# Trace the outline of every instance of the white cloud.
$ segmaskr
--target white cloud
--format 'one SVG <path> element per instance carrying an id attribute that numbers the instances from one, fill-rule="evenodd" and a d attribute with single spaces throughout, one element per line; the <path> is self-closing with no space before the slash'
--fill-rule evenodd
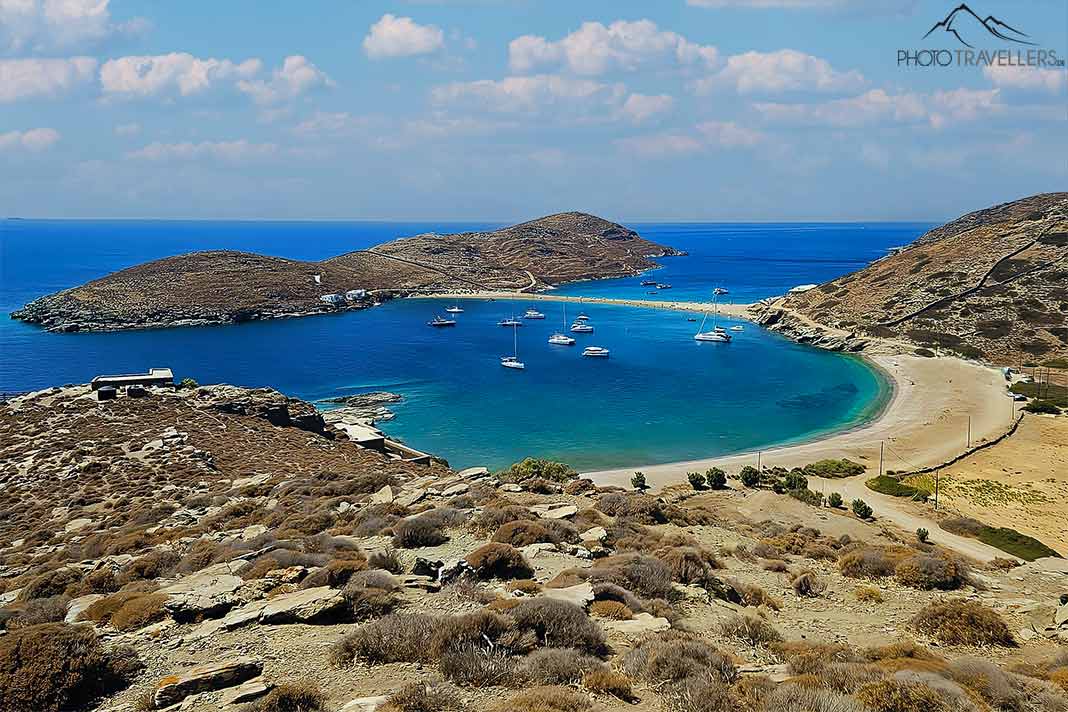
<path id="1" fill-rule="evenodd" d="M 36 128 L 25 131 L 13 131 L 0 134 L 0 151 L 19 149 L 36 152 L 48 149 L 60 140 L 60 135 L 56 130 L 49 128 Z"/>
<path id="2" fill-rule="evenodd" d="M 155 142 L 135 151 L 127 153 L 126 158 L 151 161 L 192 160 L 207 158 L 230 162 L 239 162 L 273 156 L 278 150 L 277 145 L 272 143 L 253 143 L 243 139 L 229 142 L 199 142 L 163 143 Z"/>
<path id="3" fill-rule="evenodd" d="M 700 153 L 710 149 L 751 149 L 767 142 L 767 136 L 761 132 L 740 126 L 734 122 L 707 121 L 697 125 L 694 132 L 686 133 L 675 131 L 626 138 L 615 142 L 622 150 L 650 158 L 663 158 Z"/>
<path id="4" fill-rule="evenodd" d="M 794 91 L 847 92 L 859 90 L 866 84 L 863 75 L 854 70 L 843 72 L 837 71 L 826 60 L 791 49 L 784 49 L 766 53 L 752 51 L 728 57 L 725 67 L 715 75 L 696 81 L 693 86 L 698 93 L 707 93 L 720 86 L 732 87 L 741 94 L 761 93 L 768 94 Z"/>
<path id="5" fill-rule="evenodd" d="M 67 59 L 22 59 L 0 60 L 0 103 L 12 102 L 16 100 L 58 96 L 81 84 L 91 80 L 97 65 L 96 60 L 90 57 L 76 57 Z"/>
<path id="6" fill-rule="evenodd" d="M 201 59 L 186 53 L 171 53 L 166 55 L 144 56 L 128 56 L 110 60 L 101 67 L 100 78 L 102 88 L 106 95 L 118 97 L 150 97 L 177 94 L 188 96 L 205 91 L 224 82 L 253 78 L 260 70 L 263 64 L 257 59 L 251 59 L 236 63 L 229 60 Z"/>
<path id="7" fill-rule="evenodd" d="M 963 88 L 949 91 L 937 91 L 931 94 L 904 93 L 891 94 L 882 89 L 874 89 L 855 97 L 813 104 L 758 103 L 753 106 L 765 119 L 775 122 L 842 127 L 854 127 L 893 122 L 909 124 L 925 122 L 935 128 L 942 128 L 952 121 L 970 121 L 1004 112 L 1008 109 L 1000 99 L 1000 90 L 975 90 Z"/>
<path id="8" fill-rule="evenodd" d="M 528 73 L 550 65 L 563 65 L 576 74 L 592 76 L 615 70 L 632 70 L 652 62 L 672 62 L 684 65 L 714 66 L 717 60 L 717 51 L 714 47 L 695 44 L 675 32 L 660 30 L 654 22 L 646 19 L 637 21 L 616 21 L 607 26 L 599 22 L 586 22 L 576 31 L 557 41 L 534 35 L 521 36 L 509 43 L 509 63 L 513 72 Z"/>
<path id="9" fill-rule="evenodd" d="M 622 107 L 623 113 L 636 123 L 641 123 L 653 117 L 671 111 L 675 100 L 669 95 L 646 95 L 634 93 L 627 98 Z"/>
<path id="10" fill-rule="evenodd" d="M 996 86 L 1016 89 L 1039 90 L 1053 94 L 1057 94 L 1065 84 L 1065 71 L 1022 66 L 993 64 L 983 68 L 983 74 Z"/>
<path id="11" fill-rule="evenodd" d="M 145 29 L 148 21 L 138 18 L 126 23 L 116 24 L 111 21 L 108 0 L 0 0 L 0 50 L 8 53 L 59 51 L 90 47 L 116 35 L 135 34 Z"/>
<path id="12" fill-rule="evenodd" d="M 302 55 L 293 55 L 285 58 L 282 68 L 274 70 L 270 79 L 243 79 L 238 82 L 238 88 L 253 98 L 258 105 L 269 105 L 292 100 L 304 93 L 316 88 L 333 86 L 335 82 Z"/>
<path id="13" fill-rule="evenodd" d="M 140 133 L 141 127 L 139 123 L 135 122 L 123 124 L 114 126 L 114 133 L 118 136 L 131 136 Z"/>
<path id="14" fill-rule="evenodd" d="M 927 112 L 922 96 L 914 93 L 888 94 L 884 89 L 874 89 L 858 96 L 815 104 L 757 103 L 753 107 L 766 119 L 778 122 L 852 127 L 887 121 L 912 122 L 925 119 Z"/>
<path id="15" fill-rule="evenodd" d="M 679 133 L 660 133 L 650 135 L 624 138 L 616 142 L 618 147 L 628 153 L 633 153 L 644 157 L 659 158 L 697 153 L 703 149 L 703 144 L 695 137 Z"/>
<path id="16" fill-rule="evenodd" d="M 806 10 L 810 9 L 823 10 L 852 10 L 865 13 L 894 14 L 909 14 L 914 8 L 917 0 L 686 0 L 689 6 L 721 9 L 726 8 Z"/>
<path id="17" fill-rule="evenodd" d="M 750 148 L 765 142 L 767 137 L 760 131 L 740 126 L 734 122 L 707 121 L 697 125 L 697 130 L 703 137 L 706 143 L 716 147 L 725 148 Z"/>
<path id="18" fill-rule="evenodd" d="M 428 54 L 438 51 L 444 46 L 444 32 L 434 25 L 420 25 L 409 17 L 399 17 L 386 13 L 372 26 L 363 41 L 363 48 L 368 57 L 375 59 L 406 57 Z"/>
<path id="19" fill-rule="evenodd" d="M 602 83 L 593 80 L 572 78 L 555 75 L 538 75 L 534 76 L 508 77 L 501 80 L 483 80 L 468 82 L 457 82 L 437 87 L 432 92 L 432 100 L 438 104 L 464 104 L 499 112 L 537 112 L 556 107 L 567 106 L 589 110 L 617 105 L 622 102 L 626 93 L 623 85 Z"/>
<path id="20" fill-rule="evenodd" d="M 348 134 L 358 129 L 367 127 L 369 123 L 365 117 L 355 117 L 346 112 L 317 112 L 312 116 L 298 124 L 293 130 L 296 134 L 305 137 L 335 136 Z"/>

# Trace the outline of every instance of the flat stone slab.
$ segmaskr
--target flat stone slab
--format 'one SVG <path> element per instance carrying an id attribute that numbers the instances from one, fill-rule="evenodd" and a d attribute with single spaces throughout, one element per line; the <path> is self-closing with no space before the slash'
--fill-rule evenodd
<path id="1" fill-rule="evenodd" d="M 582 607 L 586 606 L 594 600 L 594 594 L 592 584 L 587 582 L 564 588 L 546 588 L 538 595 L 546 597 L 565 601 Z"/>
<path id="2" fill-rule="evenodd" d="M 520 485 L 513 483 L 505 483 L 500 485 L 498 489 L 504 492 L 517 493 L 523 491 L 523 489 Z"/>
<path id="3" fill-rule="evenodd" d="M 391 488 L 389 485 L 385 485 L 373 494 L 370 501 L 372 505 L 378 505 L 389 504 L 394 501 L 394 496 Z"/>
<path id="4" fill-rule="evenodd" d="M 221 619 L 206 621 L 192 631 L 188 637 L 190 641 L 201 640 L 223 630 L 231 630 L 254 623 L 264 624 L 309 623 L 333 613 L 346 604 L 341 591 L 324 586 L 285 593 L 270 599 L 252 602 L 231 611 Z"/>
<path id="5" fill-rule="evenodd" d="M 273 685 L 265 680 L 262 676 L 259 676 L 247 681 L 236 687 L 229 689 L 222 695 L 220 700 L 222 704 L 227 705 L 247 703 L 265 695 L 272 689 Z"/>
<path id="6" fill-rule="evenodd" d="M 603 527 L 598 526 L 589 529 L 581 534 L 580 535 L 580 541 L 585 542 L 602 543 L 607 537 L 607 530 Z"/>
<path id="7" fill-rule="evenodd" d="M 73 623 L 77 622 L 81 614 L 93 603 L 105 597 L 103 594 L 87 594 L 87 595 L 76 598 L 69 602 L 64 622 L 69 623 Z"/>
<path id="8" fill-rule="evenodd" d="M 558 504 L 537 505 L 533 505 L 527 508 L 543 518 L 550 519 L 562 519 L 571 517 L 578 513 L 578 506 L 565 503 L 556 503 Z"/>
<path id="9" fill-rule="evenodd" d="M 420 488 L 416 489 L 402 491 L 394 500 L 395 503 L 404 507 L 409 507 L 415 504 L 424 498 L 427 493 L 426 489 Z"/>
<path id="10" fill-rule="evenodd" d="M 354 699 L 338 710 L 338 712 L 375 712 L 380 707 L 385 704 L 388 699 L 388 696 L 373 696 Z"/>
<path id="11" fill-rule="evenodd" d="M 629 636 L 635 636 L 647 633 L 661 631 L 670 628 L 670 620 L 660 617 L 655 617 L 648 613 L 637 613 L 632 620 L 611 620 L 603 621 L 602 624 L 605 629 Z"/>
<path id="12" fill-rule="evenodd" d="M 156 708 L 163 708 L 180 702 L 190 695 L 203 692 L 222 689 L 236 685 L 261 675 L 263 668 L 262 660 L 246 657 L 240 657 L 229 660 L 197 666 L 181 673 L 167 676 L 160 681 L 152 698 Z"/>
<path id="13" fill-rule="evenodd" d="M 235 593 L 245 582 L 235 573 L 248 565 L 245 561 L 217 563 L 160 589 L 159 593 L 167 594 L 168 599 L 165 605 L 172 613 L 179 616 L 216 612 L 230 608 L 239 602 Z"/>
<path id="14" fill-rule="evenodd" d="M 484 467 L 473 467 L 462 470 L 458 473 L 461 478 L 473 479 L 485 476 L 489 474 L 488 468 Z"/>
<path id="15" fill-rule="evenodd" d="M 469 483 L 459 483 L 446 488 L 440 493 L 445 497 L 451 497 L 466 494 L 469 490 Z"/>

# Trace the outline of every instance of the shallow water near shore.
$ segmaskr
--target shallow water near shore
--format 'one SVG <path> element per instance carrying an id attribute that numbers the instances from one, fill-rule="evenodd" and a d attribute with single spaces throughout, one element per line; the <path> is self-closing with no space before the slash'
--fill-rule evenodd
<path id="1" fill-rule="evenodd" d="M 530 454 L 562 459 L 583 470 L 706 457 L 788 443 L 860 425 L 879 411 L 890 395 L 886 380 L 861 360 L 797 345 L 748 323 L 731 344 L 697 343 L 691 338 L 700 322 L 685 312 L 591 304 L 582 306 L 597 330 L 573 347 L 549 346 L 546 338 L 561 325 L 563 304 L 538 303 L 547 320 L 526 322 L 519 332 L 519 355 L 528 367 L 521 372 L 501 368 L 498 357 L 512 353 L 512 333 L 495 322 L 525 308 L 522 302 L 465 300 L 455 329 L 430 329 L 424 323 L 449 304 L 435 300 L 399 300 L 374 309 L 340 315 L 212 327 L 92 334 L 51 334 L 9 319 L 0 324 L 0 391 L 20 391 L 86 380 L 99 373 L 138 371 L 165 365 L 205 383 L 219 382 L 272 387 L 310 401 L 371 390 L 391 390 L 406 397 L 384 429 L 415 447 L 446 457 L 454 466 L 502 466 Z M 192 249 L 227 248 L 252 250 L 314 260 L 423 230 L 476 229 L 486 226 L 370 223 L 137 223 L 18 221 L 4 226 L 1 307 L 8 312 L 33 298 L 139 262 Z M 776 294 L 802 281 L 821 281 L 850 270 L 921 234 L 925 225 L 836 226 L 823 232 L 815 226 L 637 226 L 644 236 L 690 251 L 692 256 L 668 259 L 655 278 L 675 281 L 670 299 L 707 299 L 711 286 L 726 285 L 739 302 Z M 645 299 L 638 277 L 565 286 L 561 292 Z M 582 358 L 581 349 L 590 344 L 611 349 L 609 360 Z M 567 314 L 574 318 L 580 307 L 571 303 Z M 747 245 L 753 260 L 742 260 Z"/>

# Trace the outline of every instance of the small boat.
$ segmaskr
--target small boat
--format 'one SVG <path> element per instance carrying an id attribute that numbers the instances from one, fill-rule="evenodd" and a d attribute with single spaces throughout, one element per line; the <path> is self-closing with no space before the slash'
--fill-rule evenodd
<path id="1" fill-rule="evenodd" d="M 730 331 L 740 332 L 744 330 L 744 327 L 740 325 L 735 325 L 730 327 Z"/>
<path id="2" fill-rule="evenodd" d="M 669 284 L 659 283 L 655 286 L 660 290 L 671 289 L 673 285 Z"/>
<path id="3" fill-rule="evenodd" d="M 594 327 L 584 322 L 580 322 L 576 321 L 570 328 L 570 331 L 574 333 L 590 333 L 594 332 Z"/>
<path id="4" fill-rule="evenodd" d="M 580 313 L 576 318 L 575 321 L 578 322 L 584 322 L 589 320 L 589 316 L 584 313 Z"/>
<path id="5" fill-rule="evenodd" d="M 646 287 L 651 286 L 656 286 L 657 284 L 658 283 L 654 280 L 645 280 L 640 282 L 640 286 Z"/>
<path id="6" fill-rule="evenodd" d="M 513 325 L 513 355 L 502 357 L 500 360 L 502 367 L 518 370 L 525 370 L 525 364 L 518 359 L 518 350 L 517 333 L 518 325 Z"/>
<path id="7" fill-rule="evenodd" d="M 513 317 L 505 319 L 498 322 L 498 326 L 507 327 L 519 327 L 523 325 L 521 321 Z"/>
<path id="8" fill-rule="evenodd" d="M 456 320 L 443 318 L 439 316 L 435 316 L 431 321 L 427 322 L 428 325 L 436 328 L 449 327 L 453 327 L 457 324 Z"/>
<path id="9" fill-rule="evenodd" d="M 716 295 L 724 295 L 729 294 L 729 291 L 724 288 L 718 287 L 714 289 L 713 293 Z"/>
<path id="10" fill-rule="evenodd" d="M 605 348 L 597 346 L 592 346 L 584 348 L 582 355 L 585 357 L 608 358 L 610 354 L 609 350 Z"/>
<path id="11" fill-rule="evenodd" d="M 557 345 L 571 346 L 576 343 L 574 338 L 567 336 L 562 330 L 554 333 L 548 338 L 548 344 Z M 567 326 L 566 309 L 566 302 L 563 306 L 562 326 L 565 330 Z"/>
<path id="12" fill-rule="evenodd" d="M 695 322 L 698 320 L 694 317 L 690 317 L 686 319 L 689 322 Z"/>
<path id="13" fill-rule="evenodd" d="M 529 308 L 524 314 L 522 318 L 536 320 L 545 319 L 544 313 L 540 312 L 533 308 Z"/>
<path id="14" fill-rule="evenodd" d="M 656 291 L 648 291 L 647 294 L 650 295 L 655 295 L 659 293 Z"/>
<path id="15" fill-rule="evenodd" d="M 455 305 L 450 307 L 445 310 L 448 313 L 452 314 L 456 314 L 463 313 L 464 309 L 457 305 Z"/>

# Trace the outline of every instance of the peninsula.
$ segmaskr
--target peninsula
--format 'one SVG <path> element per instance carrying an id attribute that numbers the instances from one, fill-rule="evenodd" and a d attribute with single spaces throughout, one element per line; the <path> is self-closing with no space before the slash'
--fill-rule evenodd
<path id="1" fill-rule="evenodd" d="M 571 281 L 632 275 L 657 266 L 653 258 L 681 254 L 677 250 L 645 240 L 631 229 L 588 214 L 569 211 L 494 231 L 408 237 L 314 263 L 233 251 L 205 251 L 174 256 L 134 266 L 74 288 L 41 297 L 12 314 L 12 318 L 38 324 L 51 331 L 103 331 L 226 323 L 327 313 L 362 308 L 393 296 L 459 290 L 535 290 Z"/>

